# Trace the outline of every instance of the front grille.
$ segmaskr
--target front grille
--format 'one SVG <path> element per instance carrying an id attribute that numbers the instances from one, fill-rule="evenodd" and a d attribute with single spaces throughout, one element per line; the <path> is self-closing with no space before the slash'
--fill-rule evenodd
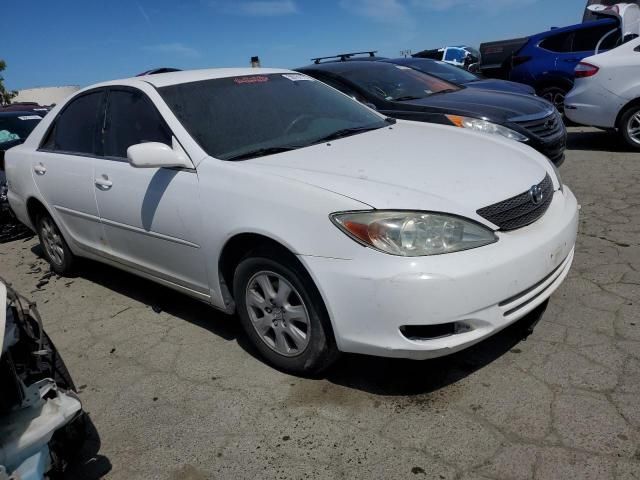
<path id="1" fill-rule="evenodd" d="M 542 199 L 535 204 L 531 190 L 506 200 L 481 209 L 476 212 L 487 220 L 496 225 L 503 231 L 509 231 L 521 228 L 533 223 L 543 216 L 549 207 L 553 198 L 553 183 L 548 173 L 542 182 L 537 185 L 541 189 Z"/>
<path id="2" fill-rule="evenodd" d="M 564 126 L 562 119 L 558 113 L 554 113 L 542 119 L 520 122 L 516 121 L 515 123 L 519 125 L 538 138 L 544 139 L 555 136 L 563 132 Z"/>

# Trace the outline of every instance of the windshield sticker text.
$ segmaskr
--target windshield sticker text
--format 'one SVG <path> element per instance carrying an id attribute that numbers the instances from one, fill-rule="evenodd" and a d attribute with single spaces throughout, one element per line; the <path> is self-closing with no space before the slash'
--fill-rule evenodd
<path id="1" fill-rule="evenodd" d="M 295 82 L 296 81 L 315 81 L 314 79 L 305 75 L 299 74 L 282 74 L 283 77 Z"/>
<path id="2" fill-rule="evenodd" d="M 269 77 L 265 76 L 253 76 L 251 77 L 243 77 L 233 78 L 235 79 L 233 81 L 237 84 L 247 84 L 264 83 L 269 81 Z"/>

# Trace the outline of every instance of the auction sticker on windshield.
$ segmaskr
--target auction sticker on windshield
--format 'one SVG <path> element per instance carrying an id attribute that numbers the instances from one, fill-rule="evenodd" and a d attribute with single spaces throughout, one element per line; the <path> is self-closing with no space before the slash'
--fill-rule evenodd
<path id="1" fill-rule="evenodd" d="M 30 115 L 26 116 L 19 116 L 18 118 L 21 120 L 41 120 L 42 118 L 41 116 L 35 115 Z"/>
<path id="2" fill-rule="evenodd" d="M 292 81 L 315 81 L 314 79 L 308 76 L 300 74 L 283 74 L 282 76 Z"/>
<path id="3" fill-rule="evenodd" d="M 265 76 L 252 76 L 250 77 L 243 77 L 233 78 L 235 79 L 233 81 L 237 84 L 245 84 L 264 83 L 269 81 L 269 77 Z"/>

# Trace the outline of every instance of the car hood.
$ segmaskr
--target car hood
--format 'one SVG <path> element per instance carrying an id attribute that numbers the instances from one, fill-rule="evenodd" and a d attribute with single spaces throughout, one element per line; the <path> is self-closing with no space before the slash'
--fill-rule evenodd
<path id="1" fill-rule="evenodd" d="M 465 86 L 472 88 L 498 91 L 510 93 L 517 93 L 527 95 L 535 95 L 535 89 L 530 86 L 523 84 L 506 80 L 492 79 L 480 79 L 482 80 L 473 81 L 465 84 Z"/>
<path id="2" fill-rule="evenodd" d="M 476 214 L 477 210 L 525 192 L 544 178 L 547 173 L 557 182 L 553 169 L 547 159 L 529 147 L 495 136 L 439 125 L 405 121 L 399 121 L 393 126 L 302 149 L 241 162 L 241 167 L 259 169 L 261 175 L 271 174 L 312 185 L 356 200 L 370 207 L 378 209 L 400 209 L 449 212 L 488 223 Z"/>
<path id="3" fill-rule="evenodd" d="M 450 113 L 488 119 L 495 122 L 504 123 L 516 120 L 520 117 L 540 116 L 540 118 L 553 114 L 553 108 L 550 103 L 540 98 L 526 95 L 469 88 L 464 88 L 459 91 L 432 95 L 421 99 L 394 103 L 397 109 L 402 110 L 404 105 L 412 110 L 436 111 L 444 113 Z"/>

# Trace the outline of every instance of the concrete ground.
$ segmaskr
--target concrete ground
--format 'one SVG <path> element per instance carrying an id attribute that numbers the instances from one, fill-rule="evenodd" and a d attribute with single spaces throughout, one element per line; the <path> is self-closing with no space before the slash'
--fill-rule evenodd
<path id="1" fill-rule="evenodd" d="M 97 431 L 83 461 L 72 469 L 68 478 L 148 479 L 269 478 L 588 479 L 640 479 L 640 154 L 622 151 L 615 137 L 594 130 L 571 128 L 569 154 L 561 173 L 582 204 L 582 219 L 574 268 L 530 337 L 522 342 L 522 328 L 513 327 L 468 351 L 438 361 L 414 362 L 347 356 L 323 379 L 313 380 L 285 375 L 263 364 L 247 344 L 235 320 L 209 309 L 204 305 L 139 278 L 95 263 L 85 265 L 77 278 L 46 278 L 48 269 L 33 238 L 0 244 L 0 274 L 37 302 L 48 331 L 65 358 Z"/>

